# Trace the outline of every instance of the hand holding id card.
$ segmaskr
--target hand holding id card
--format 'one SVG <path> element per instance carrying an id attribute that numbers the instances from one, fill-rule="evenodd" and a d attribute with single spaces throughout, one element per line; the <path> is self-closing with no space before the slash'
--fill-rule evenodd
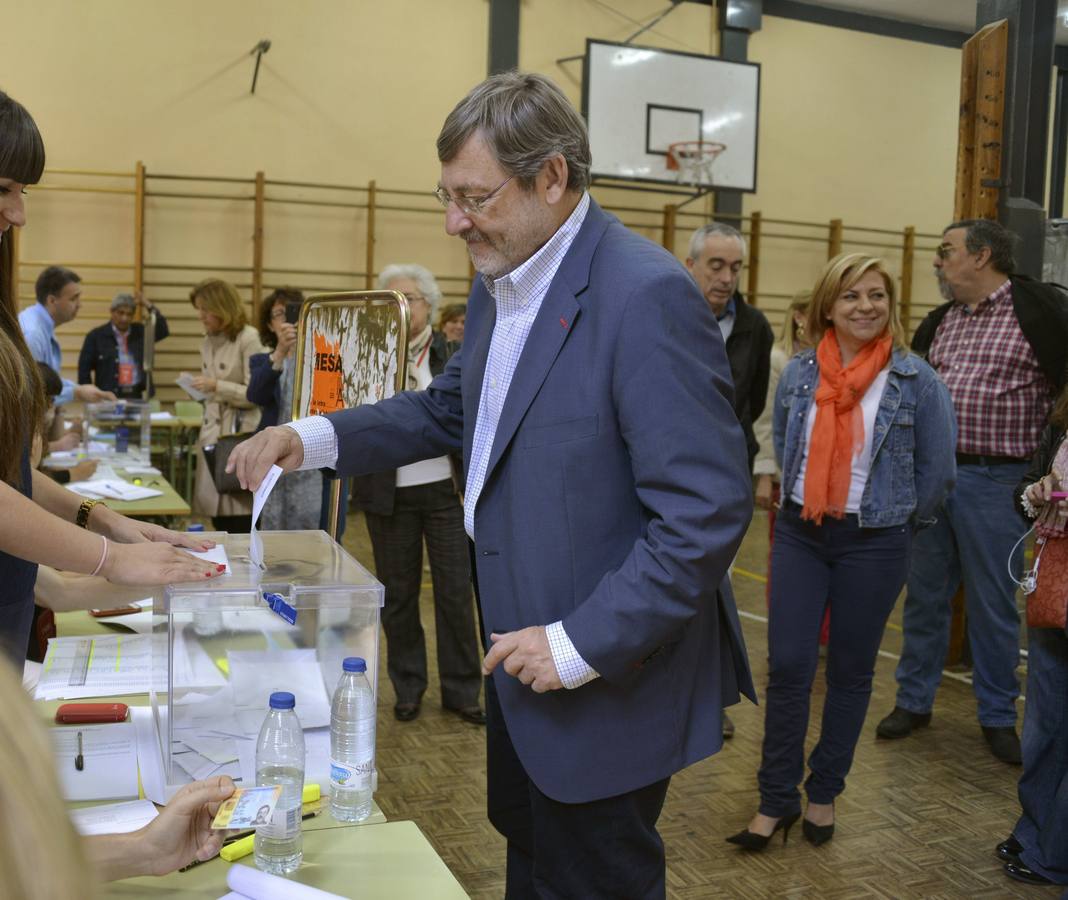
<path id="1" fill-rule="evenodd" d="M 239 788 L 226 800 L 222 803 L 212 823 L 212 829 L 252 829 L 270 824 L 275 807 L 281 795 L 282 786 L 276 785 L 251 788 Z"/>

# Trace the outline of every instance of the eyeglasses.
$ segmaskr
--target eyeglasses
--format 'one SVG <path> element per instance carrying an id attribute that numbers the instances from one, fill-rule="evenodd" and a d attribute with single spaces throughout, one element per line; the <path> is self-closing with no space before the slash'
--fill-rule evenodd
<path id="1" fill-rule="evenodd" d="M 404 294 L 409 303 L 420 302 L 429 303 L 427 296 L 417 293 L 408 292 Z"/>
<path id="2" fill-rule="evenodd" d="M 447 208 L 451 201 L 455 203 L 460 211 L 466 215 L 477 215 L 484 211 L 486 205 L 516 176 L 512 175 L 494 189 L 485 195 L 474 197 L 461 196 L 453 197 L 441 185 L 433 192 L 443 207 Z"/>
<path id="3" fill-rule="evenodd" d="M 286 318 L 286 311 L 284 307 L 275 310 L 271 312 L 270 319 L 273 320 L 280 320 Z"/>
<path id="4" fill-rule="evenodd" d="M 941 260 L 946 260 L 957 248 L 951 245 L 943 244 L 935 248 L 935 255 Z"/>

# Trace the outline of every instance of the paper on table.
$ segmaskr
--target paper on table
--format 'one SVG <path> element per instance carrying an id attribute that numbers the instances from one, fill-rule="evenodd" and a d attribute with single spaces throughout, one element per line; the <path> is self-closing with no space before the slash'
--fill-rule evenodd
<path id="1" fill-rule="evenodd" d="M 35 699 L 42 700 L 124 695 L 149 692 L 151 684 L 151 637 L 146 635 L 116 635 L 94 637 L 59 637 L 49 639 L 43 670 L 36 689 Z"/>
<path id="2" fill-rule="evenodd" d="M 342 896 L 261 871 L 246 865 L 232 864 L 227 874 L 227 886 L 238 895 L 249 900 L 345 900 Z"/>
<path id="3" fill-rule="evenodd" d="M 153 475 L 158 476 L 162 474 L 161 470 L 155 466 L 143 464 L 129 464 L 124 467 L 124 471 L 128 474 L 147 475 Z"/>
<path id="4" fill-rule="evenodd" d="M 24 664 L 24 669 L 22 683 L 25 690 L 31 693 L 36 689 L 43 667 L 42 663 L 26 660 Z"/>
<path id="5" fill-rule="evenodd" d="M 91 807 L 68 810 L 71 820 L 76 830 L 83 835 L 126 833 L 136 831 L 153 820 L 159 813 L 151 801 L 143 799 L 110 804 L 103 804 Z"/>
<path id="6" fill-rule="evenodd" d="M 194 376 L 183 371 L 174 382 L 179 386 L 194 400 L 201 401 L 207 399 L 207 394 L 193 387 L 192 384 Z"/>
<path id="7" fill-rule="evenodd" d="M 175 418 L 174 414 L 168 411 L 152 411 L 150 414 L 150 421 L 166 421 Z"/>
<path id="8" fill-rule="evenodd" d="M 164 782 L 161 751 L 155 723 L 151 707 L 135 706 L 130 708 L 131 723 L 134 728 L 137 755 L 141 784 L 145 797 L 157 804 L 163 805 L 169 800 Z"/>
<path id="9" fill-rule="evenodd" d="M 240 709 L 261 710 L 261 722 L 271 693 L 275 691 L 287 691 L 294 694 L 296 701 L 296 714 L 304 729 L 330 726 L 330 704 L 314 648 L 303 649 L 256 651 L 229 651 L 230 680 L 234 695 L 234 706 Z"/>
<path id="10" fill-rule="evenodd" d="M 134 501 L 163 495 L 164 491 L 132 484 L 121 479 L 93 479 L 88 481 L 68 483 L 67 488 L 76 493 L 84 495 L 91 494 L 122 501 Z"/>
<path id="11" fill-rule="evenodd" d="M 252 525 L 250 535 L 250 558 L 259 568 L 264 569 L 262 540 L 257 532 L 257 522 L 265 504 L 278 479 L 282 474 L 283 470 L 277 465 L 273 465 L 254 494 L 252 517 Z"/>
<path id="12" fill-rule="evenodd" d="M 64 799 L 72 801 L 137 798 L 138 794 L 138 769 L 135 731 L 131 722 L 110 724 L 65 726 L 51 729 L 52 743 Z M 78 752 L 78 733 L 83 736 L 82 745 L 83 769 L 79 772 L 75 767 L 75 758 Z"/>

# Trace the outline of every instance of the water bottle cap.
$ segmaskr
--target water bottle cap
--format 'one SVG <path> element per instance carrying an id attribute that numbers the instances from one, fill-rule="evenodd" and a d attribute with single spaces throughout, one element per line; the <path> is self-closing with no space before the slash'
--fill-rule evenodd
<path id="1" fill-rule="evenodd" d="M 360 657 L 349 657 L 344 659 L 343 664 L 343 671 L 348 672 L 354 672 L 359 673 L 366 672 L 366 663 L 364 659 Z"/>
<path id="2" fill-rule="evenodd" d="M 295 708 L 295 698 L 293 694 L 289 692 L 276 692 L 271 694 L 269 704 L 271 709 L 287 710 Z"/>

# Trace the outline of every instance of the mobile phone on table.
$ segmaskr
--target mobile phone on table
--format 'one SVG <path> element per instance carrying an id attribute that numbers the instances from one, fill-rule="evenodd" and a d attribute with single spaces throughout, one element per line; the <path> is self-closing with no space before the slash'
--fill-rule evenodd
<path id="1" fill-rule="evenodd" d="M 129 707 L 123 703 L 71 703 L 61 705 L 56 712 L 55 721 L 60 724 L 80 724 L 125 722 L 129 713 Z"/>

